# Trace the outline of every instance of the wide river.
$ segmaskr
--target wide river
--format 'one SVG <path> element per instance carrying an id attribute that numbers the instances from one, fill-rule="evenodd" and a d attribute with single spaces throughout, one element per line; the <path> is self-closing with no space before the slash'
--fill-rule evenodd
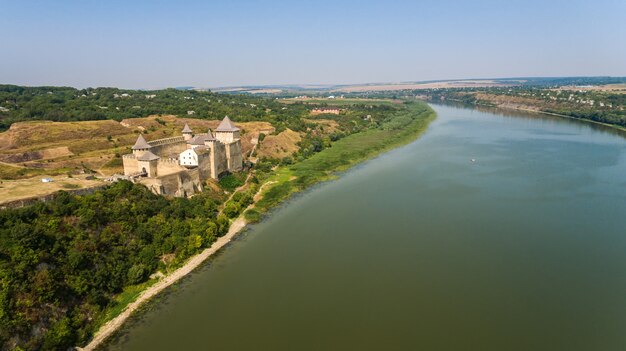
<path id="1" fill-rule="evenodd" d="M 626 138 L 605 127 L 555 117 L 434 105 L 439 116 L 419 140 L 360 165 L 342 175 L 339 180 L 324 183 L 298 195 L 242 235 L 222 253 L 149 305 L 107 346 L 108 350 L 545 350 L 626 350 Z"/>

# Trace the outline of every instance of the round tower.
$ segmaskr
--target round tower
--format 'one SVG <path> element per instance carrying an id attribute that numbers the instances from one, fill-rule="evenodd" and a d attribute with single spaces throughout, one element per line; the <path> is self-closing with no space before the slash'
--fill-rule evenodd
<path id="1" fill-rule="evenodd" d="M 193 136 L 193 132 L 191 128 L 189 127 L 187 123 L 185 123 L 185 125 L 182 131 L 182 135 L 183 135 L 185 141 L 187 141 L 191 140 Z"/>

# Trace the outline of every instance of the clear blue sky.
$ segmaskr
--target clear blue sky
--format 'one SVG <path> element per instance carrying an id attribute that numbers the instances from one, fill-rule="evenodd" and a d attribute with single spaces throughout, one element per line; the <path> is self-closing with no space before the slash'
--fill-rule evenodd
<path id="1" fill-rule="evenodd" d="M 493 77 L 599 75 L 626 76 L 626 0 L 518 1 L 434 1 L 305 1 L 157 1 L 68 1 L 0 0 L 0 82 L 25 85 L 112 86 L 130 88 L 156 88 L 188 85 L 202 87 L 241 85 L 362 83 Z"/>

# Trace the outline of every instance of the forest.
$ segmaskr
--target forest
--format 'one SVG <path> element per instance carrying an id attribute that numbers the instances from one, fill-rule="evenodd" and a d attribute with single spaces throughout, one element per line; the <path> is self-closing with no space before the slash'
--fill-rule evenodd
<path id="1" fill-rule="evenodd" d="M 212 244 L 220 236 L 227 232 L 231 218 L 236 216 L 251 202 L 252 196 L 249 192 L 237 193 L 219 215 L 218 208 L 223 200 L 214 193 L 207 192 L 190 198 L 167 198 L 155 195 L 146 188 L 127 181 L 120 181 L 90 195 L 76 196 L 60 191 L 52 201 L 21 208 L 0 211 L 0 345 L 7 350 L 64 350 L 72 346 L 84 344 L 103 321 L 108 307 L 112 305 L 114 297 L 128 287 L 147 282 L 152 274 L 158 271 L 165 272 L 178 266 L 186 259 Z"/>
<path id="2" fill-rule="evenodd" d="M 292 123 L 297 123 L 305 108 L 299 105 L 289 109 L 283 109 L 283 105 L 276 100 L 248 95 L 219 94 L 206 91 L 167 89 L 150 91 L 136 90 L 124 90 L 116 88 L 95 88 L 77 89 L 69 87 L 29 87 L 10 85 L 0 85 L 0 131 L 8 129 L 12 123 L 21 121 L 46 120 L 62 122 L 69 121 L 101 120 L 108 119 L 119 121 L 126 118 L 141 117 L 157 114 L 168 114 L 184 117 L 207 119 L 222 119 L 225 115 L 236 116 L 240 122 L 265 120 L 281 125 Z"/>

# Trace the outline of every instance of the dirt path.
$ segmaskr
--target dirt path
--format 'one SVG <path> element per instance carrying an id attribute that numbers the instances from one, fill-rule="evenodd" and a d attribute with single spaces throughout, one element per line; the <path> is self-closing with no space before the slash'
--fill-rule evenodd
<path id="1" fill-rule="evenodd" d="M 144 303 L 165 289 L 191 272 L 211 256 L 232 240 L 247 224 L 243 216 L 244 210 L 238 218 L 233 221 L 227 233 L 223 236 L 218 238 L 210 247 L 188 260 L 186 264 L 163 278 L 153 285 L 142 292 L 138 298 L 127 306 L 124 311 L 115 318 L 108 322 L 99 329 L 90 343 L 83 348 L 76 349 L 88 351 L 95 350 L 104 341 L 123 325 L 126 320 Z M 255 197 L 260 194 L 263 187 L 262 185 Z M 246 210 L 254 205 L 254 203 L 246 208 Z"/>
<path id="2" fill-rule="evenodd" d="M 224 201 L 221 209 L 219 212 L 220 215 L 222 211 L 225 206 L 233 197 L 236 193 L 243 189 L 248 185 L 248 181 L 249 181 L 252 175 L 252 172 L 250 172 L 246 178 L 243 185 L 242 185 L 235 189 L 227 199 L 227 200 Z"/>
<path id="3" fill-rule="evenodd" d="M 255 203 L 261 199 L 262 195 L 262 191 L 264 187 L 278 182 L 276 181 L 270 181 L 265 183 L 260 186 L 258 191 L 257 192 L 254 196 L 253 199 L 254 203 L 252 204 L 248 207 L 250 208 L 254 207 L 254 204 Z"/>

